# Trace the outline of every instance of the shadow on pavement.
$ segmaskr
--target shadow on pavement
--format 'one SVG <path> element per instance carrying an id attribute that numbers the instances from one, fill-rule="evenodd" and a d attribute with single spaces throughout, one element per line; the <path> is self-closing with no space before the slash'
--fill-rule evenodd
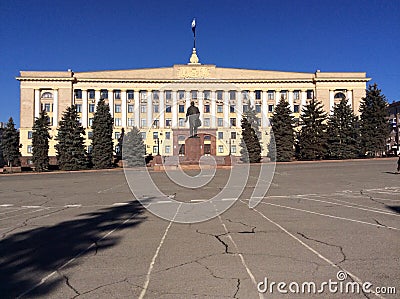
<path id="1" fill-rule="evenodd" d="M 391 174 L 397 175 L 400 174 L 399 172 L 395 172 L 386 171 L 382 173 Z"/>
<path id="2" fill-rule="evenodd" d="M 138 201 L 132 201 L 127 205 L 112 207 L 79 215 L 79 219 L 66 221 L 49 227 L 41 227 L 8 236 L 0 241 L 0 298 L 15 298 L 32 288 L 32 290 L 23 297 L 38 297 L 45 296 L 61 283 L 65 283 L 65 278 L 57 274 L 53 275 L 49 281 L 38 288 L 34 288 L 43 278 L 59 268 L 72 258 L 78 256 L 86 256 L 116 245 L 120 242 L 120 237 L 109 235 L 103 239 L 105 235 L 116 228 L 120 230 L 135 227 L 146 219 L 142 214 L 145 210 Z"/>
<path id="3" fill-rule="evenodd" d="M 400 206 L 390 206 L 386 205 L 387 208 L 395 212 L 400 214 Z"/>

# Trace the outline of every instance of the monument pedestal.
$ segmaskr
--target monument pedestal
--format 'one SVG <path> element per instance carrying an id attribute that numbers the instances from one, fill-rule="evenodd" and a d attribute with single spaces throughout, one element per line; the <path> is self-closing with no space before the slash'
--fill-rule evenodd
<path id="1" fill-rule="evenodd" d="M 193 137 L 194 138 L 190 138 L 186 139 L 185 144 L 185 157 L 184 162 L 190 164 L 198 164 L 199 161 L 202 154 L 201 151 L 201 138 Z"/>

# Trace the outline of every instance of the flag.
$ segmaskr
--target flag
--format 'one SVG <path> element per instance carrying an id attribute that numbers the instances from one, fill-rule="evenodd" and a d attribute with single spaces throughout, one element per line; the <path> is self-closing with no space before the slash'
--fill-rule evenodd
<path id="1" fill-rule="evenodd" d="M 192 24 L 191 25 L 193 34 L 195 35 L 196 22 L 194 17 L 194 19 L 192 20 Z"/>

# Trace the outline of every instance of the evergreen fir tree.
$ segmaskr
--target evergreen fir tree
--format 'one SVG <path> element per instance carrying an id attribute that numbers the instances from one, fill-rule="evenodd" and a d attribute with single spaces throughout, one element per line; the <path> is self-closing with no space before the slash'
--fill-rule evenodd
<path id="1" fill-rule="evenodd" d="M 255 109 L 251 104 L 251 102 L 252 101 L 248 100 L 247 105 L 248 108 L 247 111 L 243 112 L 243 118 L 246 118 L 248 123 L 252 126 L 250 127 L 253 128 L 259 140 L 261 140 L 261 133 L 259 127 L 259 118 L 257 117 L 257 113 Z"/>
<path id="2" fill-rule="evenodd" d="M 0 127 L 0 167 L 2 167 L 5 165 L 4 156 L 3 158 L 2 142 L 2 136 L 4 129 Z"/>
<path id="3" fill-rule="evenodd" d="M 109 105 L 105 103 L 104 99 L 100 99 L 97 105 L 96 111 L 94 115 L 92 128 L 93 130 L 93 135 L 92 144 L 93 148 L 92 153 L 92 161 L 95 169 L 109 168 L 112 167 L 113 159 L 113 141 L 112 137 L 113 131 L 113 119 L 110 113 Z"/>
<path id="4" fill-rule="evenodd" d="M 125 134 L 123 141 L 122 153 L 122 157 L 124 161 L 124 165 L 130 167 L 145 166 L 145 145 L 143 141 L 141 133 L 137 127 L 133 127 L 132 130 Z"/>
<path id="5" fill-rule="evenodd" d="M 55 145 L 59 167 L 63 170 L 79 170 L 87 168 L 87 160 L 83 136 L 85 131 L 79 122 L 77 110 L 75 105 L 67 108 L 63 115 L 59 125 L 58 134 L 55 139 L 59 142 Z"/>
<path id="6" fill-rule="evenodd" d="M 32 160 L 35 166 L 35 171 L 40 171 L 48 170 L 49 164 L 49 159 L 48 155 L 50 134 L 49 135 L 50 125 L 50 121 L 47 115 L 45 110 L 43 110 L 35 121 L 32 130 L 33 130 L 32 135 Z"/>
<path id="7" fill-rule="evenodd" d="M 326 123 L 327 116 L 323 109 L 322 103 L 313 99 L 303 108 L 300 120 L 301 128 L 298 137 L 298 158 L 301 160 L 317 160 L 325 158 L 327 151 L 327 137 L 326 130 L 327 126 Z"/>
<path id="8" fill-rule="evenodd" d="M 381 94 L 381 90 L 375 84 L 369 86 L 366 92 L 366 97 L 362 99 L 360 106 L 361 120 L 360 118 L 361 141 L 361 153 L 369 156 L 380 156 L 384 152 L 387 139 L 390 133 L 390 127 L 387 118 L 387 104 L 385 96 Z"/>
<path id="9" fill-rule="evenodd" d="M 329 118 L 327 131 L 328 135 L 328 154 L 330 158 L 337 159 L 347 159 L 356 158 L 359 154 L 359 128 L 357 115 L 355 116 L 351 107 L 347 102 L 349 101 L 343 98 L 339 104 L 335 105 L 333 113 Z"/>
<path id="10" fill-rule="evenodd" d="M 122 127 L 120 137 L 118 139 L 118 144 L 116 153 L 117 161 L 123 160 L 122 159 L 122 154 L 123 144 L 125 133 L 125 129 L 123 128 Z"/>
<path id="11" fill-rule="evenodd" d="M 294 155 L 294 146 L 295 142 L 294 127 L 294 118 L 288 102 L 282 98 L 276 107 L 271 120 L 271 125 L 272 129 L 271 134 L 271 139 L 269 145 L 269 156 L 274 162 L 274 154 L 277 161 L 291 161 Z"/>
<path id="12" fill-rule="evenodd" d="M 12 117 L 10 117 L 8 122 L 2 134 L 2 141 L 1 145 L 2 145 L 3 156 L 6 163 L 10 167 L 14 166 L 18 166 L 20 162 L 19 158 L 21 155 L 19 150 L 22 146 L 19 142 L 19 133 L 16 128 Z"/>
<path id="13" fill-rule="evenodd" d="M 259 163 L 261 160 L 261 146 L 255 130 L 246 118 L 243 118 L 241 122 L 242 132 L 242 137 L 240 145 L 241 147 L 240 154 L 241 152 L 241 161 L 248 163 Z"/>

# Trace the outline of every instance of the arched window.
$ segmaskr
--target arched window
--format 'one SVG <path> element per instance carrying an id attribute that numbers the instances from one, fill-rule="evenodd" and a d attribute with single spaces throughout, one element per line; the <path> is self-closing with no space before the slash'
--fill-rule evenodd
<path id="1" fill-rule="evenodd" d="M 339 100 L 344 99 L 346 98 L 346 97 L 344 93 L 340 92 L 339 92 L 335 94 L 334 98 L 337 99 L 341 99 Z"/>
<path id="2" fill-rule="evenodd" d="M 53 98 L 53 94 L 50 92 L 44 92 L 41 97 L 44 98 Z"/>

